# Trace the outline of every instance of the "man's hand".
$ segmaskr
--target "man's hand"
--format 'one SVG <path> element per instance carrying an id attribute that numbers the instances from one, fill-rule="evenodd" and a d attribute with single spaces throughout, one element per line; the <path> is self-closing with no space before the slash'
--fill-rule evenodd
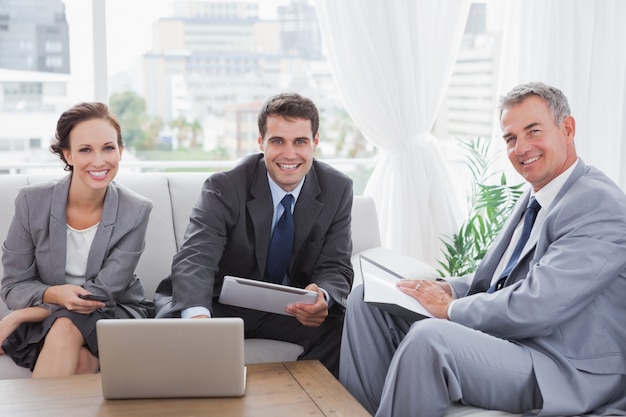
<path id="1" fill-rule="evenodd" d="M 305 304 L 299 303 L 290 305 L 286 308 L 286 312 L 292 314 L 302 325 L 310 327 L 319 327 L 328 315 L 328 305 L 326 301 L 324 292 L 315 284 L 309 284 L 305 289 L 312 291 L 317 292 L 318 296 L 315 303 L 311 304 Z"/>
<path id="2" fill-rule="evenodd" d="M 453 299 L 451 289 L 449 284 L 445 282 L 426 280 L 402 280 L 397 283 L 397 287 L 403 292 L 418 300 L 434 317 L 448 319 L 448 308 Z"/>

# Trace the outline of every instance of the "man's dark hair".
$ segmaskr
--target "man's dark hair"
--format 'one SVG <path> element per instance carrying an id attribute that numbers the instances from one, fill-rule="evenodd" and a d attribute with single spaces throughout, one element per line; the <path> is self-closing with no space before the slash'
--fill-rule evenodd
<path id="1" fill-rule="evenodd" d="M 318 133 L 319 125 L 319 115 L 318 110 L 313 101 L 296 93 L 282 93 L 268 99 L 263 105 L 258 114 L 258 127 L 261 137 L 264 138 L 267 130 L 267 118 L 270 116 L 281 116 L 287 120 L 291 120 L 296 118 L 300 118 L 311 121 L 312 133 L 314 137 Z"/>

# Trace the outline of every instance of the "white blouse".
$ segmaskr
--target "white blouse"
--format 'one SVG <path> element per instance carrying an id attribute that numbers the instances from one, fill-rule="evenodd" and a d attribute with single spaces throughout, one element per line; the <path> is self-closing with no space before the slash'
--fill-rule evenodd
<path id="1" fill-rule="evenodd" d="M 82 285 L 85 283 L 88 257 L 89 251 L 97 230 L 98 223 L 86 229 L 78 230 L 73 228 L 67 224 L 67 240 L 66 263 L 66 284 Z"/>

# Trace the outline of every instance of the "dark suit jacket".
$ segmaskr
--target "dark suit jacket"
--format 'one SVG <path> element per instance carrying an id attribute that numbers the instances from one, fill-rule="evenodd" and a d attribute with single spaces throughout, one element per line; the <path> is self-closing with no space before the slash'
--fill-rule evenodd
<path id="1" fill-rule="evenodd" d="M 263 154 L 256 154 L 247 157 L 232 170 L 211 175 L 204 183 L 199 200 L 192 211 L 182 247 L 173 260 L 171 275 L 159 285 L 155 299 L 160 316 L 171 316 L 190 306 L 203 306 L 212 311 L 212 303 L 219 295 L 225 274 L 263 281 L 271 232 L 273 205 Z M 312 282 L 324 289 L 338 306 L 344 306 L 352 284 L 353 272 L 350 261 L 352 249 L 351 236 L 352 181 L 342 173 L 323 163 L 315 160 L 306 177 L 294 209 L 295 234 L 293 251 L 288 273 L 293 286 L 303 288 Z"/>
<path id="2" fill-rule="evenodd" d="M 15 214 L 4 243 L 2 260 L 4 268 L 1 293 L 9 309 L 17 309 L 32 306 L 42 306 L 55 312 L 61 306 L 42 304 L 43 293 L 49 286 L 65 284 L 66 251 L 67 233 L 66 210 L 71 174 L 58 180 L 42 184 L 31 185 L 21 189 L 15 201 Z M 153 314 L 152 305 L 145 300 L 143 286 L 134 272 L 145 245 L 145 236 L 153 204 L 150 200 L 112 181 L 107 188 L 102 215 L 88 256 L 87 267 L 87 280 L 83 287 L 94 294 L 109 296 L 116 304 L 116 316 L 121 317 L 145 317 Z"/>

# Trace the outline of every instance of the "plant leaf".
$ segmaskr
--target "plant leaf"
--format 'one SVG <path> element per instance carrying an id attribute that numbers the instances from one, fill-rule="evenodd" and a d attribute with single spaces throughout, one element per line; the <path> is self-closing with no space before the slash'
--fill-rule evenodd
<path id="1" fill-rule="evenodd" d="M 460 227 L 458 232 L 451 237 L 444 236 L 440 240 L 444 243 L 443 256 L 444 260 L 437 261 L 442 269 L 437 271 L 443 276 L 462 276 L 473 272 L 482 259 L 509 216 L 512 209 L 523 192 L 524 183 L 509 185 L 505 173 L 501 171 L 493 172 L 491 168 L 497 159 L 497 155 L 489 155 L 490 142 L 480 137 L 468 140 L 458 139 L 461 147 L 467 153 L 467 158 L 464 162 L 472 175 L 471 190 L 467 219 Z"/>

